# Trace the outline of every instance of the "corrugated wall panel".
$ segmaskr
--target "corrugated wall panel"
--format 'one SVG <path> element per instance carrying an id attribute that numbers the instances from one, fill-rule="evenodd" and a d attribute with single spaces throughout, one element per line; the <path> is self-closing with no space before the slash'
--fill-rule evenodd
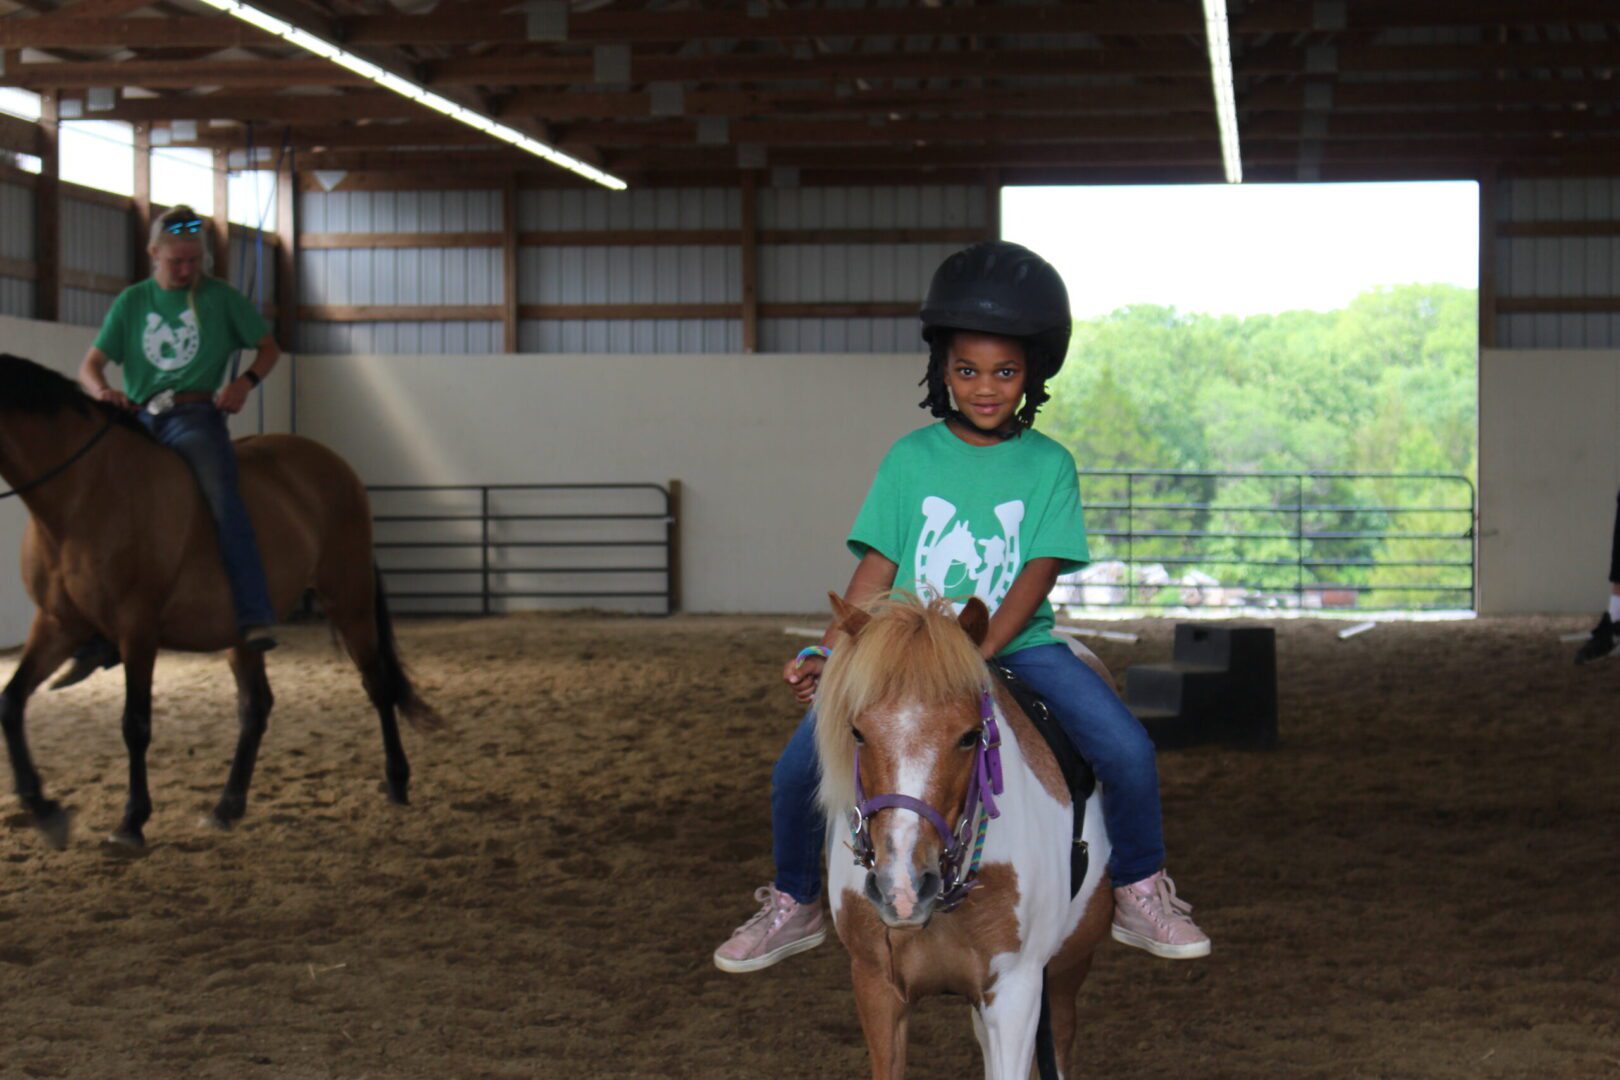
<path id="1" fill-rule="evenodd" d="M 66 269 L 92 272 L 127 280 L 132 264 L 132 235 L 129 215 L 126 210 L 65 197 L 61 204 L 62 266 Z"/>
<path id="2" fill-rule="evenodd" d="M 277 248 L 272 244 L 256 245 L 256 230 L 234 225 L 231 231 L 227 280 L 262 308 L 275 304 L 277 280 Z"/>
<path id="3" fill-rule="evenodd" d="M 306 192 L 299 195 L 299 228 L 306 232 L 449 232 L 486 231 L 501 228 L 501 195 L 498 191 L 473 190 L 466 191 L 342 192 Z"/>
<path id="4" fill-rule="evenodd" d="M 304 304 L 327 305 L 484 305 L 502 302 L 500 250 L 485 249 L 376 249 L 300 250 L 299 255 L 300 288 Z"/>
<path id="5" fill-rule="evenodd" d="M 810 318 L 773 318 L 761 320 L 761 351 L 791 353 L 852 352 L 856 353 L 915 352 L 922 350 L 918 321 L 913 318 L 854 318 L 832 319 Z"/>
<path id="6" fill-rule="evenodd" d="M 954 243 L 874 245 L 835 244 L 767 245 L 760 249 L 760 296 L 763 303 L 854 302 L 920 302 L 934 271 L 945 258 L 963 245 Z"/>
<path id="7" fill-rule="evenodd" d="M 0 277 L 0 314 L 31 318 L 35 315 L 35 282 L 7 277 Z"/>
<path id="8" fill-rule="evenodd" d="M 741 298 L 741 249 L 734 247 L 657 246 L 599 246 L 524 247 L 519 254 L 520 304 L 635 303 L 738 303 Z"/>
<path id="9" fill-rule="evenodd" d="M 70 324 L 88 326 L 99 326 L 114 302 L 115 295 L 110 293 L 65 287 L 61 290 L 60 315 L 59 321 Z"/>
<path id="10" fill-rule="evenodd" d="M 977 227 L 986 223 L 986 188 L 954 185 L 932 186 L 768 188 L 760 192 L 760 227 L 767 229 L 931 227 Z"/>
<path id="11" fill-rule="evenodd" d="M 300 349 L 305 352 L 320 354 L 493 354 L 501 351 L 502 329 L 498 322 L 428 321 L 357 323 L 339 323 L 307 321 L 300 325 Z"/>
<path id="12" fill-rule="evenodd" d="M 741 302 L 741 248 L 735 245 L 593 246 L 526 246 L 519 253 L 520 304 L 736 304 Z M 306 305 L 493 305 L 503 299 L 502 258 L 498 248 L 466 249 L 304 249 L 299 256 L 301 302 Z M 759 293 L 761 303 L 918 302 L 936 265 L 959 244 L 762 244 Z M 982 228 L 989 218 L 986 188 L 957 186 L 769 188 L 760 191 L 761 229 Z M 520 192 L 518 229 L 528 232 L 588 230 L 736 229 L 741 225 L 741 193 L 733 188 L 638 189 L 624 194 L 587 190 Z M 299 196 L 304 232 L 494 231 L 502 228 L 499 192 L 312 192 Z M 525 320 L 519 327 L 519 347 L 526 351 L 611 352 L 708 352 L 741 350 L 740 319 L 640 320 Z M 917 347 L 914 319 L 864 318 L 762 319 L 760 346 L 773 351 L 911 351 Z M 437 352 L 416 323 L 337 325 L 306 322 L 300 347 L 319 352 L 370 351 L 398 342 L 398 351 Z M 499 348 L 500 333 L 487 334 L 489 351 Z M 486 339 L 481 331 L 468 334 L 469 343 Z M 462 351 L 483 351 L 470 343 Z"/>
<path id="13" fill-rule="evenodd" d="M 621 194 L 598 190 L 526 191 L 519 193 L 519 228 L 528 231 L 655 229 L 720 229 L 740 227 L 741 205 L 739 190 L 716 188 L 693 188 L 685 189 L 637 189 Z"/>
<path id="14" fill-rule="evenodd" d="M 1498 236 L 1495 240 L 1495 287 L 1498 298 L 1620 298 L 1620 236 Z M 1519 178 L 1499 182 L 1494 219 L 1500 223 L 1575 222 L 1620 222 L 1620 177 L 1579 177 L 1571 178 Z M 1547 313 L 1514 313 L 1497 316 L 1497 342 L 1510 348 L 1608 348 L 1620 344 L 1620 313 L 1571 311 Z"/>
<path id="15" fill-rule="evenodd" d="M 742 327 L 738 320 L 525 320 L 520 323 L 519 347 L 522 352 L 543 353 L 585 353 L 704 354 L 737 353 L 742 351 Z"/>
<path id="16" fill-rule="evenodd" d="M 35 242 L 34 229 L 34 191 L 16 184 L 0 183 L 0 257 L 29 261 L 33 259 Z"/>

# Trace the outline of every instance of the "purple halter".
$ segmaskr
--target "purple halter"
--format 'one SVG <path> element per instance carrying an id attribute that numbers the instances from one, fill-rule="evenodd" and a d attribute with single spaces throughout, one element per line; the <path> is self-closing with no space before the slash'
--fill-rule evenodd
<path id="1" fill-rule="evenodd" d="M 946 846 L 941 858 L 942 891 L 937 906 L 939 910 L 950 911 L 961 903 L 975 884 L 988 821 L 1000 816 L 994 797 L 1003 793 L 999 730 L 995 717 L 990 690 L 981 692 L 980 717 L 983 723 L 963 808 L 954 833 L 940 812 L 919 799 L 901 794 L 884 794 L 866 798 L 860 776 L 859 747 L 854 752 L 854 781 L 857 804 L 851 813 L 852 847 L 856 864 L 870 870 L 875 865 L 875 853 L 868 826 L 877 813 L 889 808 L 911 810 L 930 822 Z"/>

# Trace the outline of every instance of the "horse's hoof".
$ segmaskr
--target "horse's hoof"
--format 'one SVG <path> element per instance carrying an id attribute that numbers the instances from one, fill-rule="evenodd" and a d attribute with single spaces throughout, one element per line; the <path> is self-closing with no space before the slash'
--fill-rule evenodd
<path id="1" fill-rule="evenodd" d="M 407 791 L 403 789 L 397 790 L 390 789 L 388 793 L 388 799 L 393 805 L 409 806 L 409 797 Z"/>
<path id="2" fill-rule="evenodd" d="M 51 800 L 47 805 L 35 814 L 34 824 L 47 844 L 55 850 L 64 850 L 67 846 L 71 830 L 72 813 Z"/>
<path id="3" fill-rule="evenodd" d="M 233 819 L 226 816 L 217 809 L 200 818 L 199 826 L 220 832 L 228 832 L 232 830 L 234 823 Z"/>
<path id="4" fill-rule="evenodd" d="M 109 835 L 103 845 L 103 850 L 116 854 L 139 854 L 144 853 L 146 846 L 143 833 L 139 830 L 120 827 Z"/>

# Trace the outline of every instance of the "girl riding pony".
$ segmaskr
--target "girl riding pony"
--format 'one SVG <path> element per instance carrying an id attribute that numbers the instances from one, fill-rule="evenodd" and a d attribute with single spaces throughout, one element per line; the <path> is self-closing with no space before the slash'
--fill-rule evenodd
<path id="1" fill-rule="evenodd" d="M 1048 398 L 1045 387 L 1064 362 L 1072 325 L 1066 289 L 1055 269 L 1026 247 L 989 241 L 955 253 L 936 270 L 920 315 L 930 355 L 923 406 L 941 421 L 901 437 L 883 460 L 847 540 L 859 563 L 844 596 L 858 606 L 897 590 L 959 601 L 977 595 L 993 613 L 981 654 L 995 659 L 1041 695 L 1101 783 L 1115 901 L 1114 939 L 1164 958 L 1187 959 L 1209 955 L 1210 940 L 1194 923 L 1166 871 L 1154 746 L 1111 687 L 1055 637 L 1048 594 L 1060 574 L 1082 567 L 1089 558 L 1074 461 L 1065 447 L 1031 429 L 1037 410 Z M 776 880 L 755 892 L 761 908 L 713 954 L 716 966 L 733 974 L 759 970 L 825 941 L 820 858 L 827 829 L 815 797 L 819 781 L 813 717 L 807 714 L 774 767 L 772 800 Z M 800 702 L 810 705 L 826 658 L 841 633 L 835 624 L 817 645 L 787 663 L 783 674 Z"/>

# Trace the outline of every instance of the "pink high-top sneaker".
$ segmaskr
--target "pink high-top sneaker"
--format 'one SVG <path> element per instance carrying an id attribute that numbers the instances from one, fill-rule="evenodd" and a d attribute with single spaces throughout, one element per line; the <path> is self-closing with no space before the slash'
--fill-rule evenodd
<path id="1" fill-rule="evenodd" d="M 1114 890 L 1115 908 L 1112 935 L 1115 940 L 1147 951 L 1159 957 L 1174 959 L 1190 959 L 1208 956 L 1211 951 L 1211 940 L 1190 918 L 1192 906 L 1177 897 L 1174 883 L 1164 870 L 1147 878 Z"/>
<path id="2" fill-rule="evenodd" d="M 762 904 L 760 911 L 732 933 L 731 937 L 713 953 L 714 963 L 720 970 L 731 973 L 746 973 L 764 969 L 792 955 L 811 949 L 823 943 L 827 935 L 820 901 L 800 904 L 787 894 L 767 885 L 755 891 L 755 899 Z"/>

